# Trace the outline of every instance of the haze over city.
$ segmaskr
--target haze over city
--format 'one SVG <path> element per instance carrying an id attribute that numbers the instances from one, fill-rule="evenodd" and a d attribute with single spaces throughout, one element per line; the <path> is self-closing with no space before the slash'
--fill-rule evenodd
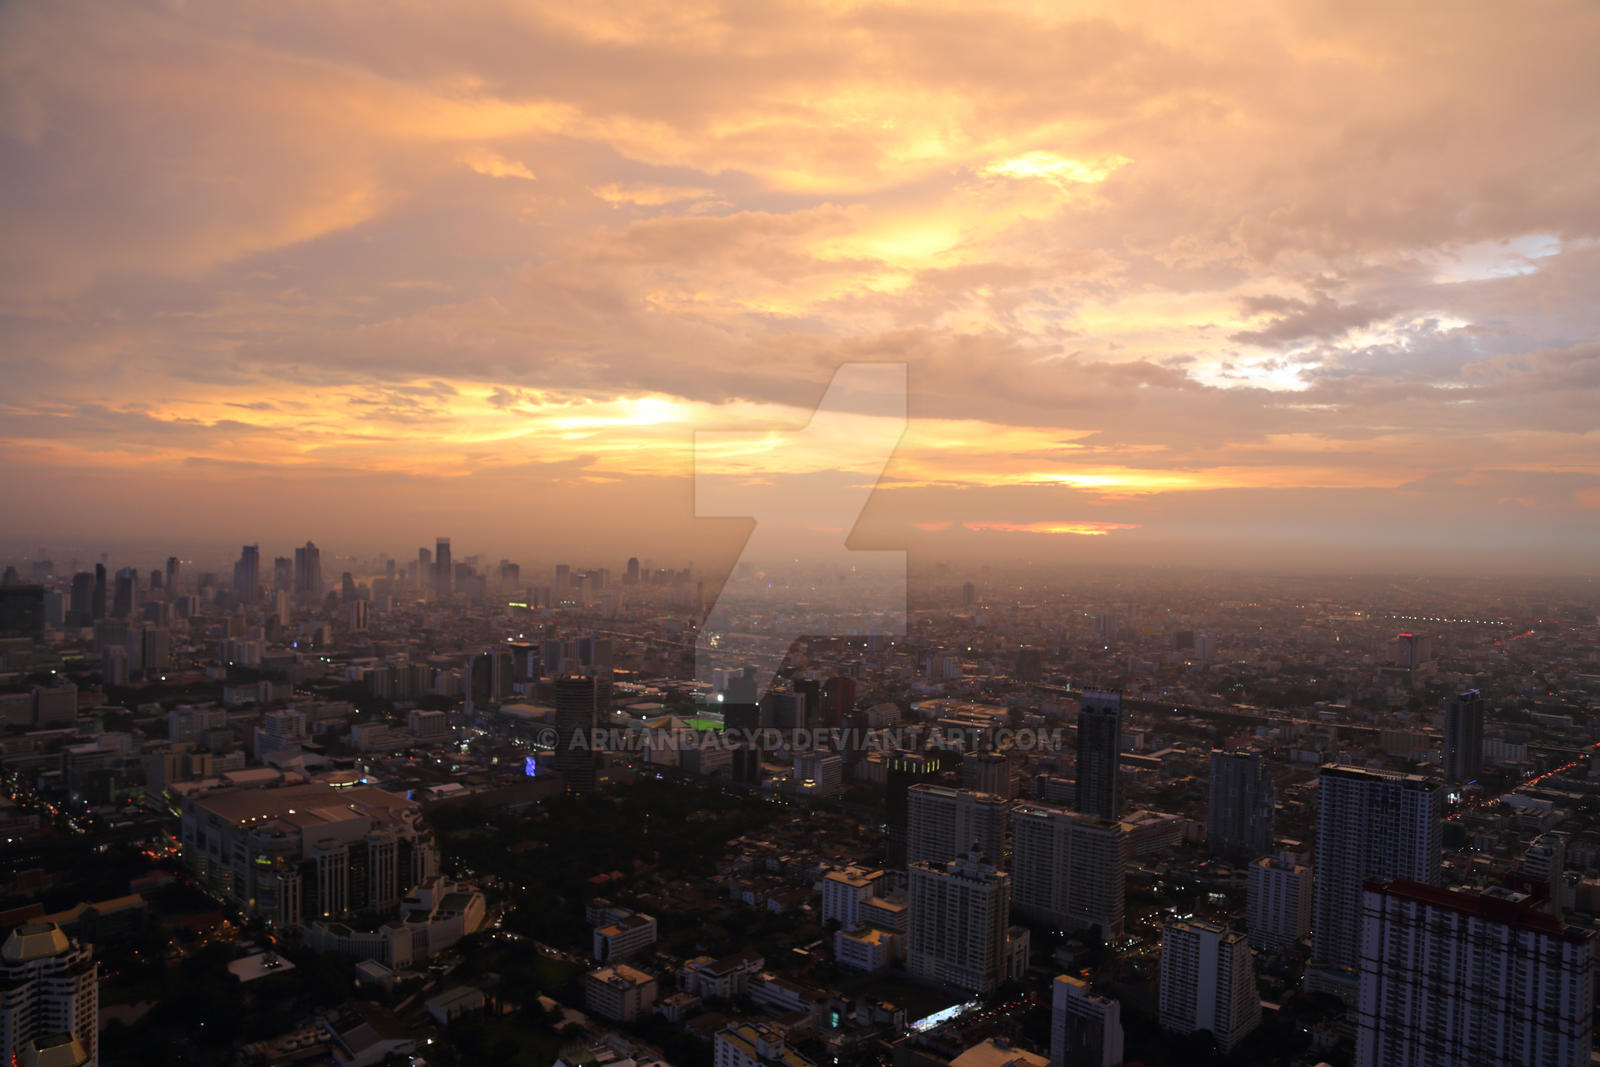
<path id="1" fill-rule="evenodd" d="M 387 0 L 10 0 L 0 5 L 0 1066 L 63 1067 L 1595 1067 L 1600 906 L 1600 4 L 955 0 Z"/>

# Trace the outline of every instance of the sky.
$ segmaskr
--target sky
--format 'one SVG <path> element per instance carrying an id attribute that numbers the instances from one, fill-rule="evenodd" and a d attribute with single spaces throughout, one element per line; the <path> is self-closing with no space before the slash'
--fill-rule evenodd
<path id="1" fill-rule="evenodd" d="M 663 561 L 737 552 L 751 521 L 696 513 L 696 472 L 750 487 L 752 515 L 778 497 L 817 505 L 769 510 L 769 520 L 926 560 L 965 558 L 1594 571 L 1600 568 L 1600 5 L 1392 4 L 664 3 L 15 2 L 0 6 L 0 477 L 9 540 L 317 541 L 401 551 L 440 535 L 512 556 L 651 554 Z M 810 448 L 797 440 L 841 366 L 864 362 L 904 366 L 904 402 L 855 404 L 859 429 Z M 828 493 L 875 485 L 847 536 Z M 896 441 L 887 461 L 855 442 Z"/>

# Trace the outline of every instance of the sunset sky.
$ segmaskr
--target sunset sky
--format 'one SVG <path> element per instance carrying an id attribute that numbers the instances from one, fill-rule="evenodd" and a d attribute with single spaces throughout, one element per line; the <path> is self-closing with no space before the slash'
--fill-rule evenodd
<path id="1" fill-rule="evenodd" d="M 769 487 L 857 473 L 848 449 L 825 456 L 783 448 L 846 361 L 905 363 L 910 421 L 852 543 L 950 557 L 1600 568 L 1600 4 L 1159 4 L 775 3 L 95 3 L 20 1 L 0 6 L 0 474 L 8 540 L 303 541 L 400 552 L 440 535 L 500 555 L 653 554 L 664 561 L 737 547 L 743 525 L 694 517 L 695 431 L 748 430 L 750 446 L 700 457 L 701 466 Z"/>

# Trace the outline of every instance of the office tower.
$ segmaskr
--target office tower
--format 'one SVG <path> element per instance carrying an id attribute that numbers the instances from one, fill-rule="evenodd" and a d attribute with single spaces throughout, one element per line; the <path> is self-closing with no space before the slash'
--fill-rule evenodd
<path id="1" fill-rule="evenodd" d="M 137 604 L 137 573 L 130 568 L 120 568 L 114 577 L 112 604 L 110 612 L 111 617 L 118 619 L 132 618 Z"/>
<path id="2" fill-rule="evenodd" d="M 277 556 L 273 560 L 273 574 L 270 592 L 275 593 L 282 591 L 286 591 L 292 594 L 294 589 L 294 562 L 292 557 Z"/>
<path id="3" fill-rule="evenodd" d="M 1086 690 L 1081 694 L 1078 718 L 1076 804 L 1078 811 L 1110 819 L 1116 819 L 1120 813 L 1119 765 L 1121 734 L 1121 693 L 1116 691 Z"/>
<path id="4" fill-rule="evenodd" d="M 77 572 L 72 579 L 68 608 L 73 625 L 83 626 L 92 622 L 95 585 L 94 575 L 90 572 Z"/>
<path id="5" fill-rule="evenodd" d="M 422 594 L 433 587 L 434 581 L 433 559 L 431 550 L 424 547 L 418 549 L 418 558 L 416 566 L 416 582 L 418 594 Z"/>
<path id="6" fill-rule="evenodd" d="M 910 788 L 916 784 L 931 781 L 942 769 L 941 757 L 935 752 L 907 752 L 897 751 L 886 755 L 884 762 L 885 778 L 885 808 L 888 827 L 886 861 L 890 867 L 902 867 L 906 865 L 909 803 L 908 796 Z"/>
<path id="7" fill-rule="evenodd" d="M 1406 880 L 1367 883 L 1364 893 L 1355 1061 L 1358 1067 L 1469 1064 L 1479 1067 L 1577 1067 L 1590 1063 L 1594 1004 L 1593 933 L 1566 926 L 1523 895 L 1506 890 L 1450 891 Z"/>
<path id="8" fill-rule="evenodd" d="M 235 598 L 239 604 L 250 605 L 255 604 L 258 594 L 260 561 L 258 545 L 244 545 L 239 559 L 234 566 L 233 589 Z"/>
<path id="9" fill-rule="evenodd" d="M 454 569 L 449 538 L 441 537 L 436 539 L 434 558 L 434 585 L 436 598 L 443 600 L 449 597 L 453 591 Z"/>
<path id="10" fill-rule="evenodd" d="M 323 578 L 319 548 L 309 540 L 303 547 L 294 549 L 294 589 L 297 599 L 303 602 L 320 603 L 323 597 Z"/>
<path id="11" fill-rule="evenodd" d="M 164 586 L 170 595 L 177 592 L 181 566 L 179 558 L 175 556 L 169 556 L 165 563 L 165 579 Z"/>
<path id="12" fill-rule="evenodd" d="M 798 730 L 807 730 L 815 727 L 819 724 L 821 716 L 821 700 L 822 682 L 811 678 L 795 678 L 792 683 L 792 689 L 801 702 L 801 706 L 797 714 L 794 728 Z"/>
<path id="13" fill-rule="evenodd" d="M 1091 993 L 1087 981 L 1063 973 L 1053 981 L 1050 1061 L 1051 1067 L 1117 1067 L 1123 1062 L 1124 1038 L 1118 1001 Z"/>
<path id="14" fill-rule="evenodd" d="M 907 794 L 908 815 L 906 861 L 908 865 L 924 861 L 943 863 L 972 852 L 996 866 L 1003 865 L 1008 803 L 1003 797 L 924 783 L 911 786 Z"/>
<path id="15" fill-rule="evenodd" d="M 1021 804 L 1010 813 L 1013 839 L 1011 865 L 1013 904 L 1019 915 L 1062 931 L 1079 931 L 1098 928 L 1102 938 L 1110 939 L 1123 933 L 1125 908 L 1125 867 L 1131 851 L 1126 824 L 1043 804 Z"/>
<path id="16" fill-rule="evenodd" d="M 572 574 L 570 565 L 564 563 L 555 565 L 553 583 L 554 591 L 559 598 L 564 598 L 571 592 L 572 584 Z"/>
<path id="17" fill-rule="evenodd" d="M 842 727 L 847 714 L 854 710 L 857 698 L 857 684 L 854 678 L 843 676 L 832 676 L 823 684 L 821 700 L 822 705 L 820 725 L 826 728 L 833 729 Z"/>
<path id="18" fill-rule="evenodd" d="M 1009 899 L 1009 876 L 974 855 L 941 864 L 926 862 L 911 865 L 908 870 L 908 970 L 914 978 L 987 995 L 1004 981 Z"/>
<path id="19" fill-rule="evenodd" d="M 1447 703 L 1444 742 L 1444 768 L 1446 780 L 1452 783 L 1466 783 L 1475 780 L 1481 772 L 1483 763 L 1483 705 L 1480 692 L 1473 690 L 1460 693 Z"/>
<path id="20" fill-rule="evenodd" d="M 0 588 L 0 638 L 29 638 L 37 641 L 43 639 L 45 622 L 45 591 L 42 586 L 17 584 Z"/>
<path id="21" fill-rule="evenodd" d="M 1312 874 L 1310 868 L 1300 863 L 1297 854 L 1285 852 L 1274 856 L 1265 856 L 1253 862 L 1248 869 L 1247 898 L 1250 946 L 1260 951 L 1277 952 L 1297 943 L 1310 931 L 1313 894 Z"/>
<path id="22" fill-rule="evenodd" d="M 970 581 L 963 583 L 961 594 L 961 600 L 963 608 L 970 608 L 976 606 L 977 602 L 977 594 L 975 584 Z"/>
<path id="23" fill-rule="evenodd" d="M 105 563 L 96 563 L 93 594 L 91 605 L 91 613 L 93 621 L 106 617 L 107 605 L 107 576 Z"/>
<path id="24" fill-rule="evenodd" d="M 147 677 L 167 669 L 170 663 L 170 633 L 164 628 L 149 625 L 130 628 L 126 631 L 125 645 L 128 669 L 134 677 Z"/>
<path id="25" fill-rule="evenodd" d="M 93 959 L 93 947 L 69 938 L 55 922 L 26 922 L 13 929 L 0 948 L 0 1031 L 0 1064 L 61 1064 L 73 1067 L 98 1064 L 98 966 Z"/>
<path id="26" fill-rule="evenodd" d="M 627 562 L 624 579 L 625 584 L 637 584 L 640 579 L 640 560 L 636 557 L 630 557 Z"/>
<path id="27" fill-rule="evenodd" d="M 353 632 L 363 632 L 368 629 L 370 622 L 370 603 L 364 600 L 354 599 L 345 604 L 347 629 Z"/>
<path id="28" fill-rule="evenodd" d="M 1247 752 L 1229 752 L 1213 749 L 1210 758 L 1210 796 L 1208 814 L 1208 847 L 1212 854 L 1246 861 L 1272 852 L 1275 803 L 1273 783 L 1263 760 L 1258 754 Z"/>
<path id="29" fill-rule="evenodd" d="M 1394 658 L 1396 666 L 1414 670 L 1431 658 L 1431 638 L 1424 634 L 1402 633 L 1396 637 L 1394 644 Z"/>
<path id="30" fill-rule="evenodd" d="M 843 790 L 843 760 L 837 755 L 820 752 L 807 752 L 794 754 L 792 765 L 792 778 L 796 794 L 830 797 L 837 797 Z"/>
<path id="31" fill-rule="evenodd" d="M 1014 675 L 1019 681 L 1028 682 L 1038 682 L 1042 677 L 1042 654 L 1039 648 L 1028 645 L 1022 645 L 1017 650 L 1015 658 Z"/>
<path id="32" fill-rule="evenodd" d="M 962 784 L 966 789 L 995 795 L 1008 800 L 1014 798 L 1013 775 L 1010 761 L 1004 754 L 997 752 L 979 752 L 967 755 L 962 762 Z"/>
<path id="33" fill-rule="evenodd" d="M 1363 882 L 1368 879 L 1403 878 L 1435 886 L 1440 879 L 1442 836 L 1441 811 L 1442 793 L 1435 778 L 1327 764 L 1320 771 L 1314 867 L 1313 965 L 1321 969 L 1345 971 L 1343 994 L 1348 996 L 1360 953 Z"/>
<path id="34" fill-rule="evenodd" d="M 1243 934 L 1209 923 L 1194 921 L 1167 924 L 1163 929 L 1161 945 L 1159 1006 L 1161 1027 L 1184 1036 L 1202 1030 L 1208 1031 L 1225 1055 L 1260 1024 L 1261 1008 L 1250 949 Z"/>
<path id="35" fill-rule="evenodd" d="M 596 679 L 590 676 L 569 675 L 556 679 L 555 696 L 557 726 L 556 769 L 563 775 L 569 792 L 590 792 L 595 788 L 597 755 L 594 745 L 597 716 Z"/>
<path id="36" fill-rule="evenodd" d="M 517 678 L 517 666 L 513 652 L 508 649 L 490 649 L 468 658 L 465 665 L 464 689 L 466 714 L 470 715 L 487 707 L 505 702 L 512 696 Z"/>

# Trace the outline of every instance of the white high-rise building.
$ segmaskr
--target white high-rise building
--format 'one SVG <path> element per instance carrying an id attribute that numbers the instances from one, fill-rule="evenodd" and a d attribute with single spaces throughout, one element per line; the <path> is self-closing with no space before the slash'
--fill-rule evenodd
<path id="1" fill-rule="evenodd" d="M 941 864 L 974 851 L 996 866 L 1002 865 L 1009 802 L 997 795 L 924 783 L 911 786 L 907 793 L 907 865 L 927 861 Z"/>
<path id="2" fill-rule="evenodd" d="M 909 866 L 908 909 L 909 913 L 908 970 L 914 978 L 986 995 L 1005 980 L 1010 877 L 974 855 L 944 863 L 920 862 Z"/>
<path id="3" fill-rule="evenodd" d="M 1326 989 L 1347 998 L 1353 995 L 1354 970 L 1359 963 L 1363 883 L 1368 879 L 1403 878 L 1435 886 L 1440 880 L 1442 839 L 1442 791 L 1436 778 L 1328 764 L 1320 772 L 1314 867 L 1313 966 L 1340 986 Z"/>
<path id="4" fill-rule="evenodd" d="M 1451 891 L 1407 881 L 1370 882 L 1364 892 L 1356 1048 L 1357 1067 L 1439 1067 L 1469 1063 L 1477 1067 L 1579 1067 L 1590 1062 L 1594 1004 L 1593 933 L 1566 926 L 1525 895 L 1501 889 L 1485 892 Z"/>
<path id="5" fill-rule="evenodd" d="M 842 870 L 830 871 L 822 878 L 822 922 L 836 920 L 841 930 L 852 930 L 863 922 L 862 905 L 877 894 L 884 883 L 885 872 L 854 867 L 849 867 Z"/>
<path id="6" fill-rule="evenodd" d="M 0 948 L 0 1064 L 48 1062 L 73 1067 L 95 1067 L 98 1063 L 98 966 L 92 958 L 92 947 L 70 939 L 55 922 L 30 922 L 16 927 Z"/>
<path id="7" fill-rule="evenodd" d="M 1033 921 L 1050 924 L 1062 930 L 1083 930 L 1097 925 L 1105 938 L 1122 934 L 1125 908 L 1124 871 L 1130 848 L 1127 824 L 1046 804 L 1022 804 L 1012 811 L 1013 851 L 1011 869 L 1013 881 L 1013 904 L 1019 914 Z"/>
<path id="8" fill-rule="evenodd" d="M 1221 926 L 1195 921 L 1165 925 L 1161 944 L 1159 1010 L 1161 1026 L 1184 1036 L 1203 1029 L 1211 1033 L 1218 1047 L 1226 1054 L 1260 1024 L 1261 1010 L 1251 951 L 1244 935 Z"/>
<path id="9" fill-rule="evenodd" d="M 1118 1001 L 1091 993 L 1088 983 L 1076 977 L 1063 974 L 1054 979 L 1052 994 L 1052 1029 L 1050 1067 L 1116 1067 L 1124 1061 L 1124 1037 Z"/>
<path id="10" fill-rule="evenodd" d="M 1251 946 L 1260 951 L 1280 951 L 1300 941 L 1311 929 L 1313 886 L 1311 869 L 1299 861 L 1300 857 L 1293 853 L 1282 853 L 1273 857 L 1262 857 L 1249 865 L 1247 891 L 1248 913 L 1248 939 Z"/>

